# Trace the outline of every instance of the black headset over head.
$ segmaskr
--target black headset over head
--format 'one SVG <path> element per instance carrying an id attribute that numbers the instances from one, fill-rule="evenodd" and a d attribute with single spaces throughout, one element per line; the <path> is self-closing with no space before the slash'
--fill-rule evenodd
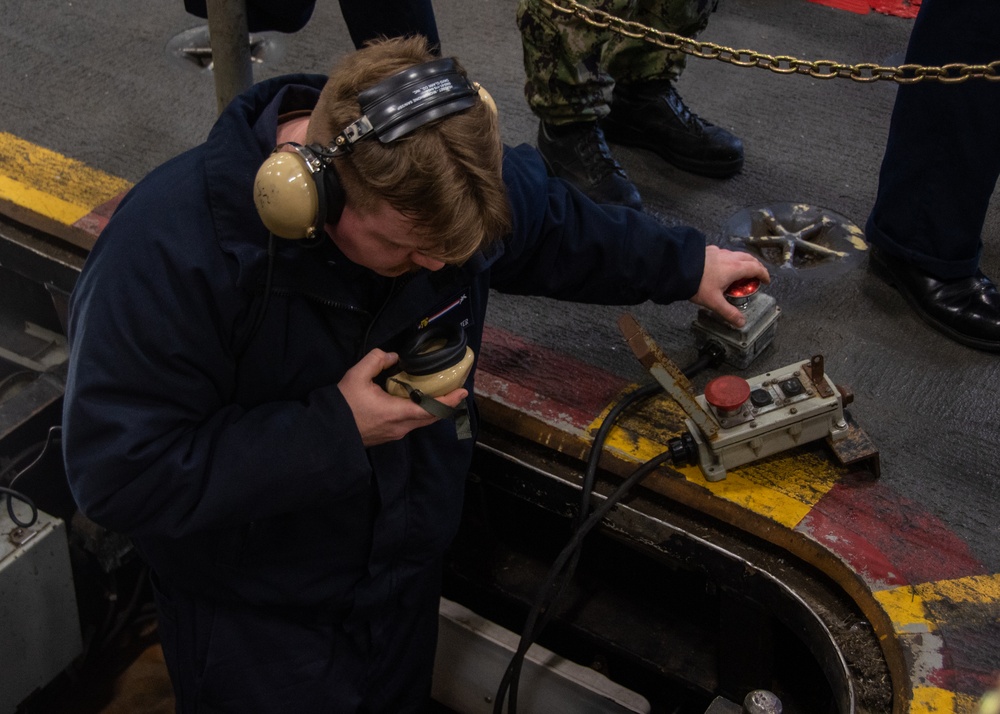
<path id="1" fill-rule="evenodd" d="M 360 93 L 358 100 L 362 115 L 341 131 L 329 146 L 313 144 L 307 146 L 291 143 L 278 145 L 258 171 L 254 187 L 254 201 L 263 223 L 275 235 L 290 239 L 313 238 L 320 234 L 325 223 L 338 221 L 344 205 L 344 193 L 333 165 L 334 158 L 350 151 L 354 143 L 366 137 L 374 136 L 382 143 L 389 143 L 432 121 L 470 108 L 479 100 L 496 109 L 488 93 L 461 73 L 452 58 L 442 58 L 416 65 L 391 76 Z"/>

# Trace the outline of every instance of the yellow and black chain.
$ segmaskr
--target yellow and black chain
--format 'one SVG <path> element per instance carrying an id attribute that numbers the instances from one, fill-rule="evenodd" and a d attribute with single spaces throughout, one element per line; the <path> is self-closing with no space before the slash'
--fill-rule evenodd
<path id="1" fill-rule="evenodd" d="M 843 78 L 865 83 L 884 80 L 906 85 L 926 80 L 944 83 L 961 83 L 973 78 L 1000 81 L 1000 60 L 984 64 L 952 63 L 940 66 L 925 66 L 914 64 L 904 64 L 897 66 L 884 66 L 872 63 L 844 64 L 829 60 L 810 61 L 786 55 L 771 55 L 746 49 L 734 49 L 707 41 L 700 41 L 674 33 L 658 30 L 636 22 L 625 20 L 609 13 L 582 5 L 576 0 L 541 0 L 558 12 L 574 16 L 593 27 L 610 30 L 621 35 L 704 59 L 714 59 L 737 66 L 763 68 L 779 74 L 803 74 L 819 79 Z"/>

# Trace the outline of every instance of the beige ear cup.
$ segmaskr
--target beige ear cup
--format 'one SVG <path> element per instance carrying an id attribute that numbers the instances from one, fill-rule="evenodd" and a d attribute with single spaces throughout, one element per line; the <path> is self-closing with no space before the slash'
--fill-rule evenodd
<path id="1" fill-rule="evenodd" d="M 318 189 L 305 159 L 294 151 L 279 151 L 272 154 L 259 169 L 254 183 L 254 203 L 264 224 L 273 234 L 286 239 L 312 238 L 315 234 L 319 202 Z"/>
<path id="2" fill-rule="evenodd" d="M 397 382 L 404 382 L 414 389 L 429 397 L 436 397 L 444 395 L 463 386 L 474 361 L 474 354 L 471 348 L 466 347 L 465 354 L 459 362 L 448 368 L 432 374 L 424 375 L 411 375 L 405 372 L 399 373 L 388 379 L 387 390 L 390 394 L 404 398 L 408 396 L 407 390 Z"/>

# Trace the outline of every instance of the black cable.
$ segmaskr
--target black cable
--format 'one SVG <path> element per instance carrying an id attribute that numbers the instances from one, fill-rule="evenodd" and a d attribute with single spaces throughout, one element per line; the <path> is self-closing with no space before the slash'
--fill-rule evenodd
<path id="1" fill-rule="evenodd" d="M 0 470 L 0 485 L 4 485 L 11 486 L 21 473 L 20 464 L 32 456 L 32 464 L 37 458 L 38 452 L 45 448 L 45 441 L 40 441 L 31 445 L 9 459 L 6 464 Z M 8 476 L 16 471 L 14 475 L 8 482 Z"/>
<path id="2" fill-rule="evenodd" d="M 671 452 L 668 450 L 639 466 L 599 507 L 594 510 L 577 530 L 554 562 L 541 589 L 543 592 L 550 589 L 566 564 L 578 549 L 583 539 L 632 488 L 650 473 L 672 457 Z M 536 622 L 544 604 L 539 600 L 529 613 L 522 635 L 520 643 L 500 685 L 494 705 L 494 714 L 502 714 L 506 690 L 512 681 L 515 669 L 523 659 L 532 642 L 531 634 L 535 631 Z"/>
<path id="3" fill-rule="evenodd" d="M 628 394 L 610 411 L 596 434 L 590 451 L 581 494 L 580 505 L 576 518 L 576 527 L 582 521 L 585 513 L 589 510 L 594 481 L 599 462 L 608 433 L 623 411 L 629 406 L 639 400 L 663 391 L 663 386 L 655 381 Z M 685 377 L 692 378 L 706 368 L 717 366 L 724 356 L 724 349 L 714 341 L 709 341 L 700 349 L 698 358 L 691 364 L 681 370 Z"/>
<path id="4" fill-rule="evenodd" d="M 686 377 L 690 378 L 709 367 L 717 367 L 724 359 L 726 354 L 725 349 L 721 344 L 714 340 L 708 340 L 699 350 L 699 356 L 692 364 L 682 370 Z"/>
<path id="5" fill-rule="evenodd" d="M 515 653 L 502 680 L 494 701 L 494 714 L 501 714 L 504 700 L 508 690 L 510 700 L 507 714 L 516 714 L 516 704 L 520 673 L 527 650 L 547 625 L 554 613 L 553 604 L 558 601 L 574 574 L 581 554 L 582 537 L 586 532 L 581 533 L 585 516 L 590 509 L 594 483 L 600 459 L 608 434 L 624 410 L 643 399 L 663 391 L 662 385 L 654 382 L 638 388 L 621 399 L 608 413 L 596 434 L 590 450 L 582 487 L 579 508 L 574 521 L 574 535 L 569 542 L 574 545 L 561 579 L 558 572 L 550 571 L 550 577 L 540 590 L 540 595 L 533 607 L 522 635 L 521 643 L 526 645 Z M 686 377 L 691 378 L 705 369 L 720 364 L 725 355 L 724 347 L 713 341 L 709 341 L 699 349 L 699 359 L 681 370 Z M 659 464 L 670 455 L 665 453 L 653 460 Z M 616 492 L 604 502 L 606 504 L 615 497 Z"/>
<path id="6" fill-rule="evenodd" d="M 35 467 L 45 456 L 62 431 L 61 427 L 55 426 L 49 429 L 45 441 L 28 448 L 18 454 L 12 462 L 0 472 L 0 482 L 23 458 L 38 449 L 38 453 L 32 461 L 11 478 L 7 486 L 0 486 L 0 495 L 6 496 L 6 504 L 8 515 L 13 523 L 19 527 L 26 528 L 34 525 L 38 517 L 38 509 L 34 502 L 25 494 L 13 488 L 18 479 Z M 31 516 L 28 522 L 23 521 L 15 514 L 13 500 L 15 499 L 21 501 L 31 509 Z"/>
<path id="7" fill-rule="evenodd" d="M 579 510 L 576 516 L 575 527 L 580 525 L 590 507 L 590 499 L 601 455 L 608 435 L 623 411 L 630 406 L 638 401 L 663 391 L 663 387 L 657 381 L 638 388 L 621 399 L 609 412 L 603 421 L 596 434 L 589 454 L 587 467 L 584 477 Z"/>
<path id="8" fill-rule="evenodd" d="M 608 413 L 597 432 L 590 450 L 582 488 L 580 504 L 574 520 L 573 530 L 578 533 L 590 509 L 592 492 L 598 466 L 608 434 L 624 410 L 643 399 L 662 391 L 662 386 L 655 382 L 637 388 L 623 397 Z M 559 600 L 567 584 L 572 580 L 582 551 L 578 547 L 569 563 L 564 574 L 554 592 L 550 596 L 545 590 L 541 590 L 541 603 L 544 610 L 542 618 L 530 634 L 530 641 L 534 641 L 547 625 L 553 614 L 552 604 Z M 510 701 L 509 712 L 515 712 L 520 673 L 523 662 L 523 658 L 514 664 L 509 685 Z M 497 698 L 501 698 L 499 691 Z"/>
<path id="9" fill-rule="evenodd" d="M 11 464 L 0 472 L 0 483 L 14 467 L 14 466 L 29 454 L 37 450 L 39 452 L 32 461 L 11 478 L 10 482 L 7 484 L 9 488 L 13 488 L 16 482 L 23 476 L 30 471 L 45 457 L 52 446 L 61 436 L 62 429 L 61 426 L 54 426 L 49 428 L 44 442 L 37 443 L 21 452 L 12 460 Z"/>
<path id="10" fill-rule="evenodd" d="M 29 497 L 22 493 L 10 488 L 0 486 L 0 495 L 6 496 L 8 514 L 11 520 L 16 525 L 23 528 L 27 528 L 33 525 L 37 521 L 38 513 L 37 507 Z M 14 511 L 13 498 L 23 502 L 31 509 L 32 515 L 28 522 L 21 521 Z"/>

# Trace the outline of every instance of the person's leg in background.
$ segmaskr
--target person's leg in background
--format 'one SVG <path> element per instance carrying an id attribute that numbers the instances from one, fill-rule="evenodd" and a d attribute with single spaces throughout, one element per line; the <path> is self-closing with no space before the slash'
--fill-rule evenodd
<path id="1" fill-rule="evenodd" d="M 355 47 L 359 49 L 369 40 L 383 36 L 390 37 L 399 36 L 422 35 L 427 38 L 429 45 L 436 54 L 440 54 L 440 43 L 433 6 L 431 0 L 339 0 L 341 11 Z"/>
<path id="2" fill-rule="evenodd" d="M 744 158 L 742 142 L 730 132 L 700 118 L 688 108 L 676 90 L 676 82 L 685 68 L 685 55 L 680 51 L 656 47 L 640 40 L 618 36 L 610 47 L 609 71 L 615 82 L 610 114 L 602 125 L 609 141 L 650 150 L 677 167 L 696 174 L 719 178 L 730 177 L 742 169 Z M 716 0 L 640 0 L 632 19 L 650 28 L 694 38 L 706 28 Z"/>
<path id="3" fill-rule="evenodd" d="M 872 247 L 872 264 L 878 274 L 894 285 L 927 322 L 956 341 L 979 349 L 1000 350 L 1000 297 L 993 283 L 979 272 L 983 224 L 1000 171 L 1000 83 L 978 78 L 955 84 L 927 81 L 899 86 L 892 115 L 876 200 L 865 230 Z M 939 67 L 951 63 L 986 64 L 1000 59 L 1000 3 L 971 0 L 924 0 L 912 31 L 905 62 Z"/>
<path id="4" fill-rule="evenodd" d="M 540 0 L 520 0 L 517 11 L 517 22 L 521 32 L 526 79 L 525 94 L 530 108 L 540 120 L 537 145 L 552 175 L 566 179 L 596 202 L 641 208 L 641 199 L 637 190 L 611 153 L 598 122 L 608 114 L 614 80 L 606 70 L 604 55 L 613 34 L 610 30 L 594 27 L 550 7 Z M 607 0 L 594 5 L 602 10 L 620 16 L 629 16 L 636 0 Z"/>
<path id="5" fill-rule="evenodd" d="M 341 11 L 355 47 L 359 50 L 368 40 L 383 36 L 388 37 L 416 35 L 425 35 L 435 53 L 439 52 L 440 44 L 432 0 L 339 0 Z M 315 6 L 315 0 L 248 0 L 246 7 L 249 32 L 278 31 L 290 34 L 301 30 L 311 19 Z M 207 18 L 208 14 L 206 0 L 183 0 L 186 11 L 198 17 Z"/>
<path id="6" fill-rule="evenodd" d="M 699 118 L 687 108 L 673 85 L 684 69 L 685 54 L 589 25 L 578 18 L 555 10 L 539 0 L 520 0 L 517 20 L 521 31 L 526 75 L 526 96 L 531 109 L 540 119 L 538 146 L 552 173 L 567 179 L 598 202 L 641 207 L 640 195 L 610 151 L 605 140 L 648 149 L 685 171 L 723 178 L 738 172 L 743 164 L 743 144 L 731 133 Z M 604 0 L 588 4 L 595 9 L 660 30 L 693 37 L 703 30 L 714 7 L 709 0 Z"/>

